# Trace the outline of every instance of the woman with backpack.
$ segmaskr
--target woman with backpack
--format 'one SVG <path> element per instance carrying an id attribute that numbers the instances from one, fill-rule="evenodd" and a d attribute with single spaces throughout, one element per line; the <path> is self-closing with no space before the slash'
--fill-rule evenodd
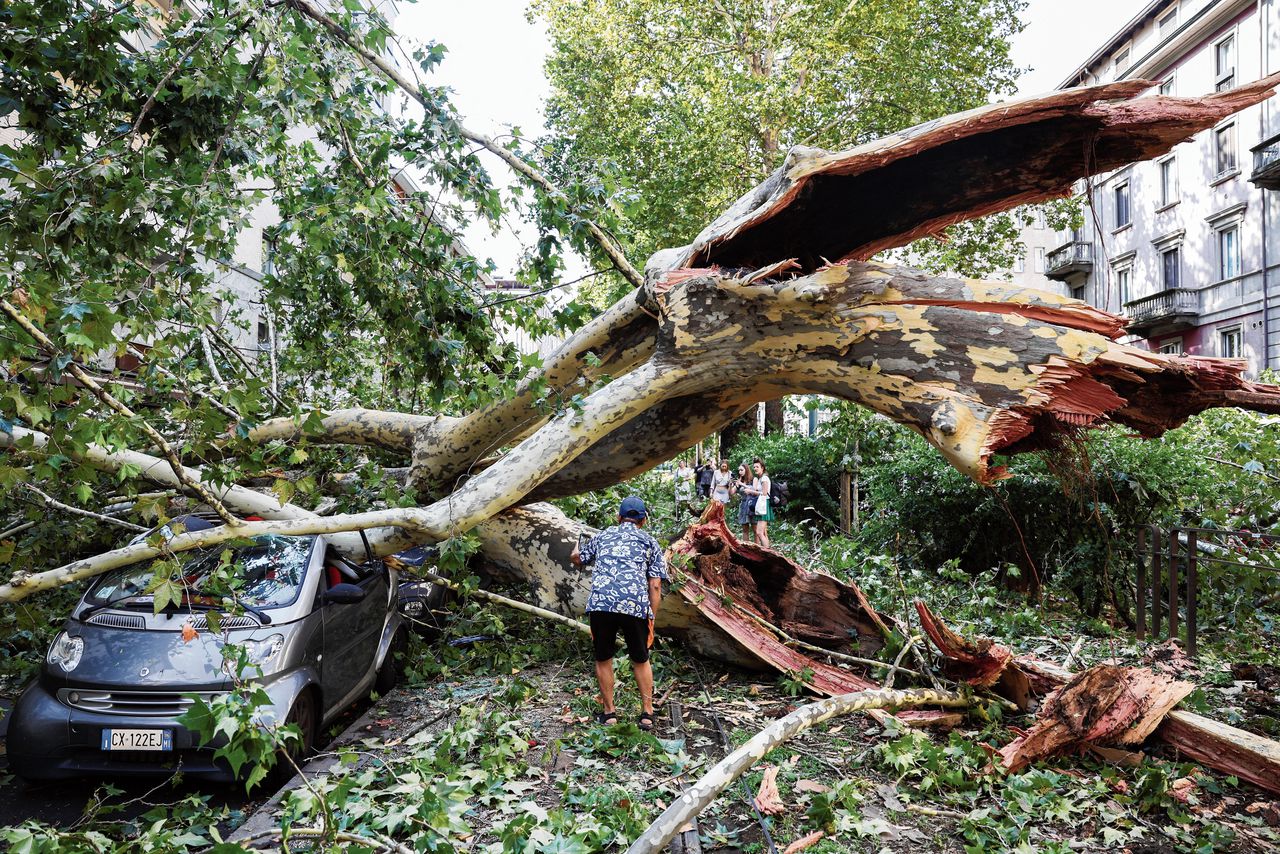
<path id="1" fill-rule="evenodd" d="M 766 548 L 770 547 L 767 531 L 767 523 L 774 520 L 771 497 L 772 483 L 768 475 L 766 465 L 762 459 L 758 457 L 753 460 L 753 469 L 755 476 L 751 491 L 755 496 L 752 518 L 755 528 L 756 543 Z"/>

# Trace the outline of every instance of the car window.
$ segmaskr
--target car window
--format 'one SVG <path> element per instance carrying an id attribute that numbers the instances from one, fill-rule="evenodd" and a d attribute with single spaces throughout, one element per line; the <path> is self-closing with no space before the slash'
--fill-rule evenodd
<path id="1" fill-rule="evenodd" d="M 236 596 L 243 604 L 258 608 L 282 607 L 295 601 L 303 583 L 314 538 L 265 535 L 254 539 L 253 544 L 230 549 L 230 561 L 236 568 L 232 575 Z M 216 574 L 226 548 L 216 547 L 190 553 L 180 572 L 174 578 L 185 590 L 187 603 L 218 605 L 226 589 Z M 106 605 L 137 597 L 144 603 L 150 601 L 148 589 L 155 577 L 155 563 L 121 568 L 104 574 L 88 595 L 87 600 L 95 605 Z"/>
<path id="2" fill-rule="evenodd" d="M 337 583 L 361 583 L 376 574 L 376 566 L 368 564 L 361 565 L 342 556 L 334 547 L 330 546 L 326 549 L 324 562 L 327 586 L 331 587 Z"/>

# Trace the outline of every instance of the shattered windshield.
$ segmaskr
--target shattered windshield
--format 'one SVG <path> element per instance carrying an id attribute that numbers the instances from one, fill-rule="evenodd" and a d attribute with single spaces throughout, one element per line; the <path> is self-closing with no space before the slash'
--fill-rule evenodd
<path id="1" fill-rule="evenodd" d="M 242 604 L 255 608 L 281 607 L 295 602 L 304 578 L 314 538 L 265 535 L 254 539 L 253 544 L 229 549 L 219 547 L 192 552 L 180 571 L 173 574 L 172 579 L 183 591 L 182 604 L 218 606 L 231 591 Z M 90 592 L 87 600 L 97 606 L 116 604 L 126 600 L 149 605 L 152 600 L 150 589 L 155 579 L 157 563 L 125 567 L 106 573 Z M 229 552 L 229 560 L 224 563 L 223 552 Z M 219 570 L 228 565 L 234 568 Z"/>

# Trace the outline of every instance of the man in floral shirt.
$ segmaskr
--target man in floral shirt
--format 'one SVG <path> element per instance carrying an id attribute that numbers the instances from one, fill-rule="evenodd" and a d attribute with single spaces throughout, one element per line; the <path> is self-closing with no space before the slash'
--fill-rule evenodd
<path id="1" fill-rule="evenodd" d="M 593 565 L 591 591 L 586 608 L 592 633 L 596 672 L 604 710 L 596 717 L 600 723 L 615 724 L 619 718 L 614 703 L 614 679 L 613 658 L 617 652 L 617 633 L 621 632 L 626 643 L 640 695 L 642 710 L 638 723 L 641 729 L 651 730 L 654 722 L 652 669 L 649 659 L 649 649 L 653 641 L 653 623 L 661 599 L 661 581 L 668 579 L 663 550 L 654 538 L 642 530 L 647 520 L 647 508 L 639 497 L 629 496 L 620 503 L 618 525 L 609 528 L 573 550 L 571 558 L 576 565 Z"/>

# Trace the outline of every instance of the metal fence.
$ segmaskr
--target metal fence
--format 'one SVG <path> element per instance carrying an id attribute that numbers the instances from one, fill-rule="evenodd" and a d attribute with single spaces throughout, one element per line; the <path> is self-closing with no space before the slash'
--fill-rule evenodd
<path id="1" fill-rule="evenodd" d="M 1192 656 L 1197 655 L 1197 638 L 1199 627 L 1200 593 L 1203 575 L 1235 572 L 1241 569 L 1280 572 L 1280 536 L 1243 531 L 1190 527 L 1180 527 L 1163 530 L 1155 526 L 1146 526 L 1137 530 L 1135 618 L 1137 639 L 1144 640 L 1150 635 L 1153 640 L 1162 637 L 1162 622 L 1168 628 L 1163 637 L 1178 638 L 1180 628 L 1185 631 L 1186 652 Z"/>

